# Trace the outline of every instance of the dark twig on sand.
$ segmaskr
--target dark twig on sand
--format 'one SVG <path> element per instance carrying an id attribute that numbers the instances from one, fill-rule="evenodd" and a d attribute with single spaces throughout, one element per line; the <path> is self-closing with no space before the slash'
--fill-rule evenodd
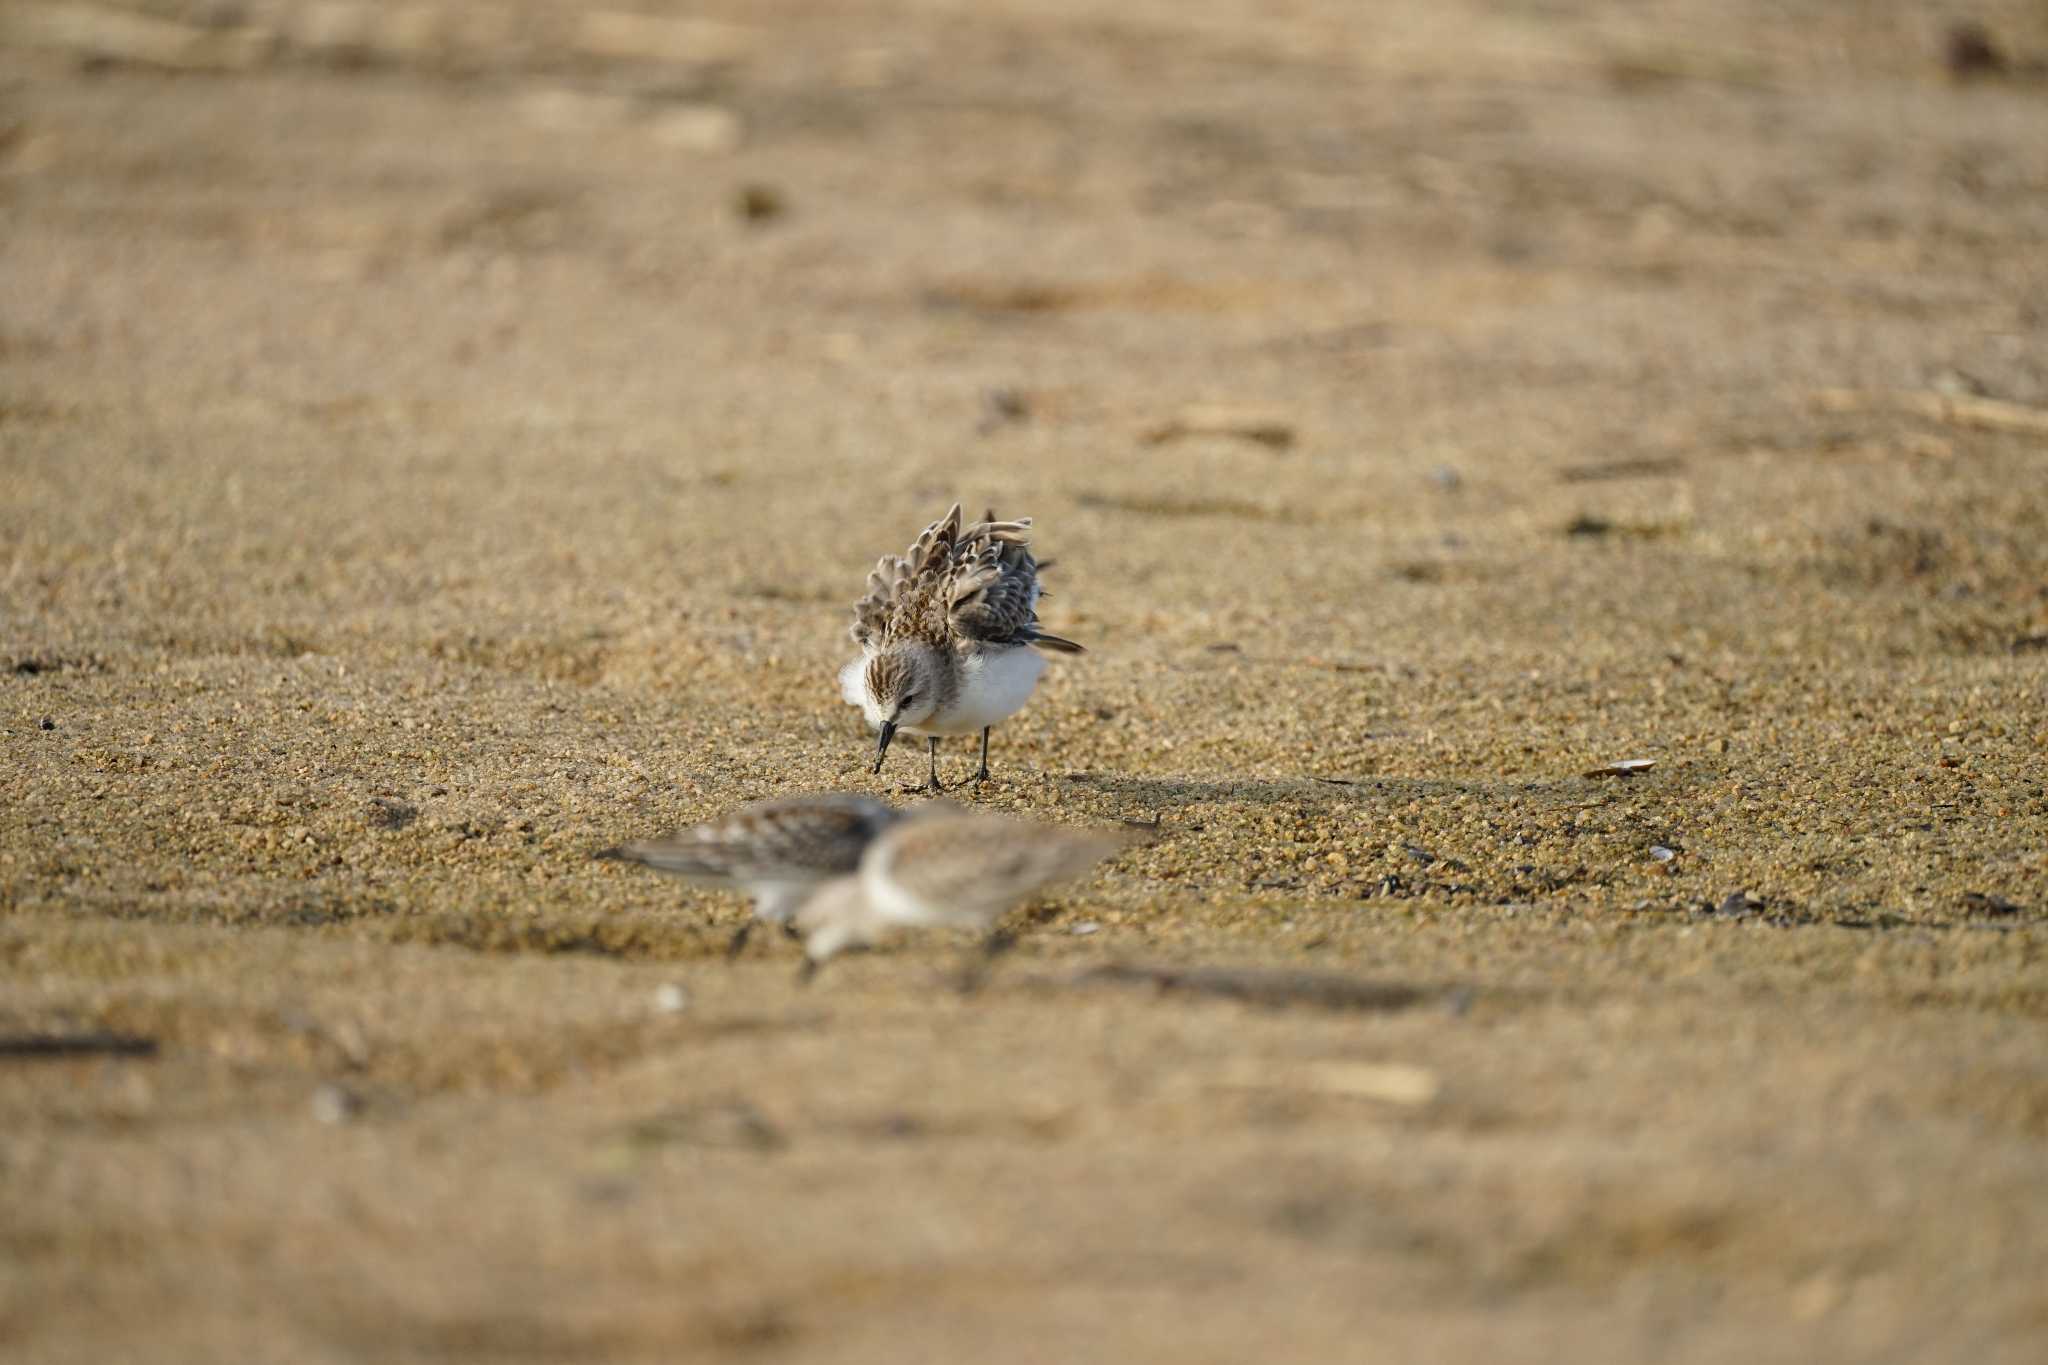
<path id="1" fill-rule="evenodd" d="M 159 1043 L 151 1038 L 111 1033 L 85 1033 L 65 1035 L 46 1034 L 0 1035 L 0 1060 L 56 1060 L 98 1056 L 147 1058 L 157 1056 Z"/>

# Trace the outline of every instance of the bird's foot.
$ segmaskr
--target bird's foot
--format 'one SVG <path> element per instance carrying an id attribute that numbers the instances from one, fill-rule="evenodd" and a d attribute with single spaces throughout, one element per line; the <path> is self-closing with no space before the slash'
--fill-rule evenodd
<path id="1" fill-rule="evenodd" d="M 750 917 L 732 936 L 726 948 L 725 957 L 728 962 L 737 959 L 744 949 L 757 922 Z"/>

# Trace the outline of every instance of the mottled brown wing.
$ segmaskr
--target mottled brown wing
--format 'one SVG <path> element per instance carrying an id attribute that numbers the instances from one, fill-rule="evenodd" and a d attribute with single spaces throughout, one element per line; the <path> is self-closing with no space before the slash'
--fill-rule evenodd
<path id="1" fill-rule="evenodd" d="M 865 595 L 855 605 L 851 637 L 865 649 L 874 649 L 894 639 L 919 637 L 935 640 L 945 639 L 947 590 L 953 574 L 954 552 L 960 536 L 961 509 L 957 502 L 945 517 L 929 525 L 902 556 L 885 556 L 870 574 Z"/>
<path id="2" fill-rule="evenodd" d="M 950 614 L 951 627 L 963 638 L 986 643 L 1029 643 L 1035 626 L 1034 595 L 1036 568 L 1028 551 L 1019 546 L 992 547 L 985 559 L 964 565 L 954 578 Z"/>
<path id="3" fill-rule="evenodd" d="M 991 510 L 986 519 L 963 532 L 950 591 L 950 624 L 957 637 L 981 643 L 1010 644 L 1044 644 L 1078 652 L 1080 647 L 1039 631 L 1035 613 L 1039 566 L 1028 546 L 1030 518 L 998 523 Z"/>
<path id="4" fill-rule="evenodd" d="M 907 579 L 908 564 L 901 556 L 884 556 L 869 576 L 866 593 L 855 605 L 851 636 L 864 649 L 878 643 L 885 636 L 892 608 Z"/>
<path id="5" fill-rule="evenodd" d="M 999 521 L 991 510 L 983 520 L 964 526 L 957 502 L 945 517 L 929 525 L 903 555 L 883 558 L 869 577 L 867 594 L 855 605 L 852 639 L 867 650 L 901 638 L 995 644 L 1033 644 L 1078 653 L 1082 647 L 1039 630 L 1035 613 L 1038 565 L 1028 547 L 1031 519 Z"/>
<path id="6" fill-rule="evenodd" d="M 851 794 L 823 794 L 757 802 L 713 821 L 660 838 L 619 845 L 595 856 L 639 863 L 670 875 L 715 883 L 818 879 L 853 872 L 870 842 L 900 818 L 902 813 L 873 798 Z"/>

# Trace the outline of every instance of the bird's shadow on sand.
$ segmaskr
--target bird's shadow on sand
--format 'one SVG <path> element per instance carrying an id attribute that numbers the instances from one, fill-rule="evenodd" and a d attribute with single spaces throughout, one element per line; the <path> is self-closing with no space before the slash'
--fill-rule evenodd
<path id="1" fill-rule="evenodd" d="M 1235 964 L 1185 965 L 1113 961 L 1083 969 L 1051 984 L 1073 987 L 1145 986 L 1159 995 L 1212 996 L 1270 1008 L 1298 1005 L 1341 1011 L 1391 1013 L 1433 1005 L 1455 1016 L 1466 1013 L 1475 997 L 1472 987 L 1454 983 L 1429 983 L 1368 978 L 1337 971 Z"/>
<path id="2" fill-rule="evenodd" d="M 1673 778 L 1651 772 L 1631 777 L 1558 776 L 1530 779 L 1509 777 L 1495 780 L 1392 777 L 1327 778 L 1310 776 L 1271 779 L 1199 780 L 1126 776 L 1096 772 L 1070 772 L 1050 776 L 1054 783 L 1076 793 L 1093 791 L 1145 811 L 1167 812 L 1186 806 L 1216 803 L 1286 803 L 1319 802 L 1381 805 L 1471 796 L 1492 800 L 1516 797 L 1579 802 L 1602 790 L 1626 784 L 1648 789 L 1667 785 Z"/>

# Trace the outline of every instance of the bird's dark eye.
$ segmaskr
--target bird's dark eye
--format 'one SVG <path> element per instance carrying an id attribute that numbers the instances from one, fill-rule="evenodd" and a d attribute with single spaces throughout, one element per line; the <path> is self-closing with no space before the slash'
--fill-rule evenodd
<path id="1" fill-rule="evenodd" d="M 908 693 L 901 700 L 901 705 L 907 706 L 916 703 L 916 693 Z"/>

